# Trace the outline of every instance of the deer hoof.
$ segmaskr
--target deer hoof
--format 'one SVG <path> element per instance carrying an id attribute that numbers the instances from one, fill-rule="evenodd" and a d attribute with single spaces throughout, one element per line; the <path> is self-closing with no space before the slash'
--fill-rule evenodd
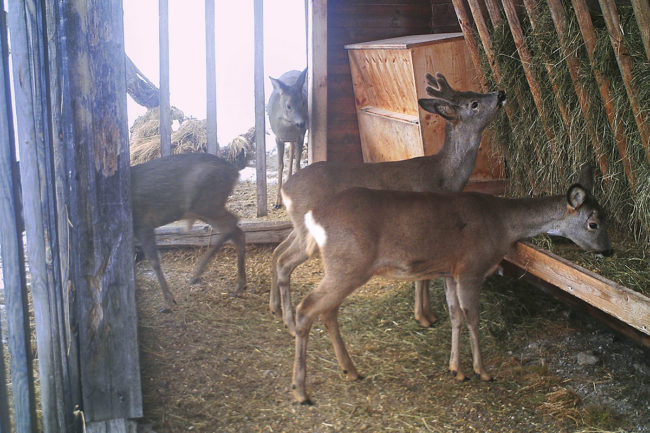
<path id="1" fill-rule="evenodd" d="M 172 309 L 167 307 L 164 307 L 160 308 L 158 312 L 161 313 L 171 313 L 172 311 Z"/>
<path id="2" fill-rule="evenodd" d="M 300 402 L 300 405 L 305 406 L 313 406 L 314 404 L 312 400 L 308 398 Z"/>
<path id="3" fill-rule="evenodd" d="M 465 381 L 469 380 L 462 372 L 455 370 L 450 370 L 451 375 L 458 381 Z"/>
<path id="4" fill-rule="evenodd" d="M 489 374 L 485 373 L 475 373 L 475 376 L 476 378 L 486 382 L 492 382 L 495 380 Z"/>
<path id="5" fill-rule="evenodd" d="M 274 209 L 278 210 L 279 209 L 280 209 L 284 206 L 281 204 L 275 204 L 274 207 Z"/>

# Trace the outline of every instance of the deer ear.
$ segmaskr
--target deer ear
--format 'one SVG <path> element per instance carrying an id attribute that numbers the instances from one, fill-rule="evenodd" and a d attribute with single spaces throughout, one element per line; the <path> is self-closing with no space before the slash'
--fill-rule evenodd
<path id="1" fill-rule="evenodd" d="M 295 85 L 296 88 L 301 89 L 303 88 L 305 80 L 306 80 L 307 72 L 307 68 L 305 68 L 301 73 L 298 78 Z"/>
<path id="2" fill-rule="evenodd" d="M 589 193 L 579 184 L 573 184 L 569 189 L 567 193 L 567 201 L 569 206 L 575 210 L 579 208 L 585 201 Z"/>
<path id="3" fill-rule="evenodd" d="M 593 192 L 593 171 L 591 165 L 585 164 L 582 168 L 579 177 L 578 184 L 582 186 L 586 190 L 589 192 Z"/>
<path id="4" fill-rule="evenodd" d="M 286 92 L 286 85 L 279 80 L 269 76 L 269 78 L 273 86 L 274 90 L 275 90 L 282 93 Z"/>
<path id="5" fill-rule="evenodd" d="M 422 98 L 418 100 L 419 105 L 425 110 L 432 113 L 437 114 L 450 121 L 453 121 L 457 118 L 456 105 L 442 99 L 432 99 Z"/>

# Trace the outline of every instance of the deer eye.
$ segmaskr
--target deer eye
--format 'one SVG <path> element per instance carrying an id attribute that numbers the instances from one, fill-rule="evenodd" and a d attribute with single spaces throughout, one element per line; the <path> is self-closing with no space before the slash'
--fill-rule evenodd
<path id="1" fill-rule="evenodd" d="M 593 230 L 597 230 L 598 228 L 598 224 L 593 222 L 592 222 L 588 223 L 588 225 L 589 229 Z"/>
<path id="2" fill-rule="evenodd" d="M 292 110 L 292 108 L 291 104 L 287 104 L 287 108 L 288 110 Z"/>
<path id="3" fill-rule="evenodd" d="M 479 102 L 476 101 L 472 102 L 471 107 L 473 109 L 477 109 L 479 104 L 477 103 Z"/>

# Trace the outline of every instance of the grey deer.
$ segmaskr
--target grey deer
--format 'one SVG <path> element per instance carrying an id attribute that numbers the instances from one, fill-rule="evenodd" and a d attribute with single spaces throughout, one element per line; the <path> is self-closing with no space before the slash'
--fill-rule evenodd
<path id="1" fill-rule="evenodd" d="M 307 90 L 306 76 L 307 68 L 301 72 L 294 70 L 288 71 L 277 79 L 270 77 L 273 87 L 267 106 L 267 111 L 271 128 L 276 138 L 276 142 L 278 158 L 278 190 L 275 207 L 279 209 L 282 205 L 282 200 L 280 192 L 283 184 L 284 156 L 285 142 L 291 143 L 289 169 L 289 177 L 292 177 L 293 162 L 295 158 L 295 172 L 300 171 L 300 163 L 303 147 L 305 134 L 308 127 Z"/>
<path id="2" fill-rule="evenodd" d="M 131 168 L 131 189 L 134 235 L 140 243 L 146 257 L 151 262 L 158 279 L 165 301 L 165 311 L 169 311 L 176 302 L 170 290 L 161 268 L 155 240 L 154 228 L 179 220 L 188 219 L 188 229 L 195 219 L 201 219 L 219 231 L 221 235 L 202 257 L 191 277 L 190 283 L 196 282 L 205 269 L 209 261 L 227 240 L 231 240 L 237 248 L 238 285 L 236 293 L 240 293 L 246 288 L 245 259 L 245 235 L 237 225 L 239 219 L 225 208 L 225 204 L 239 176 L 238 170 L 230 163 L 214 155 L 203 153 L 191 153 L 161 157 Z"/>
<path id="3" fill-rule="evenodd" d="M 462 191 L 473 172 L 483 129 L 495 118 L 500 108 L 506 103 L 506 94 L 502 91 L 486 93 L 467 92 L 454 90 L 440 72 L 434 77 L 427 73 L 429 99 L 419 99 L 421 108 L 444 117 L 446 124 L 446 134 L 444 144 L 440 152 L 434 155 L 393 162 L 371 163 L 337 163 L 319 162 L 306 167 L 289 179 L 282 189 L 282 194 L 286 208 L 293 225 L 293 231 L 272 253 L 272 285 L 270 293 L 269 309 L 275 314 L 283 313 L 283 320 L 290 333 L 294 336 L 294 321 L 289 289 L 290 276 L 294 269 L 308 258 L 305 249 L 306 228 L 304 222 L 304 214 L 320 202 L 347 188 L 358 187 L 412 191 Z M 437 320 L 431 309 L 427 281 L 417 281 L 416 286 L 415 318 L 422 326 L 429 326 Z"/>
<path id="4" fill-rule="evenodd" d="M 479 342 L 479 292 L 483 280 L 495 271 L 503 257 L 519 240 L 543 233 L 554 233 L 568 238 L 584 249 L 610 255 L 611 247 L 602 210 L 590 194 L 591 180 L 589 172 L 564 195 L 554 197 L 510 199 L 477 193 L 437 193 L 376 190 L 354 188 L 340 193 L 306 213 L 304 219 L 309 232 L 307 254 L 320 250 L 325 271 L 323 279 L 317 287 L 301 301 L 296 310 L 295 359 L 293 373 L 294 397 L 302 404 L 310 403 L 305 387 L 306 354 L 308 335 L 314 319 L 322 317 L 327 327 L 340 367 L 349 380 L 357 380 L 359 376 L 340 335 L 337 319 L 339 306 L 348 295 L 377 274 L 399 279 L 416 280 L 442 277 L 446 279 L 446 296 L 452 327 L 449 369 L 455 378 L 462 381 L 466 378 L 459 365 L 459 337 L 465 321 L 469 331 L 474 371 L 484 382 L 492 379 L 483 365 Z"/>

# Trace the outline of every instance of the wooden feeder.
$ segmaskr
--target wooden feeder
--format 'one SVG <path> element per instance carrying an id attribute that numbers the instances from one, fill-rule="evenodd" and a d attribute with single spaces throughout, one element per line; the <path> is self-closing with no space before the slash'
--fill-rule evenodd
<path id="1" fill-rule="evenodd" d="M 367 162 L 391 161 L 438 153 L 443 146 L 445 134 L 445 122 L 443 118 L 419 108 L 418 99 L 429 97 L 426 92 L 426 73 L 442 73 L 454 89 L 481 91 L 475 68 L 471 61 L 462 33 L 440 33 L 400 37 L 346 45 L 350 61 L 363 158 Z M 503 158 L 490 157 L 492 149 L 490 134 L 484 134 L 481 144 L 473 178 L 491 179 L 503 178 Z"/>

